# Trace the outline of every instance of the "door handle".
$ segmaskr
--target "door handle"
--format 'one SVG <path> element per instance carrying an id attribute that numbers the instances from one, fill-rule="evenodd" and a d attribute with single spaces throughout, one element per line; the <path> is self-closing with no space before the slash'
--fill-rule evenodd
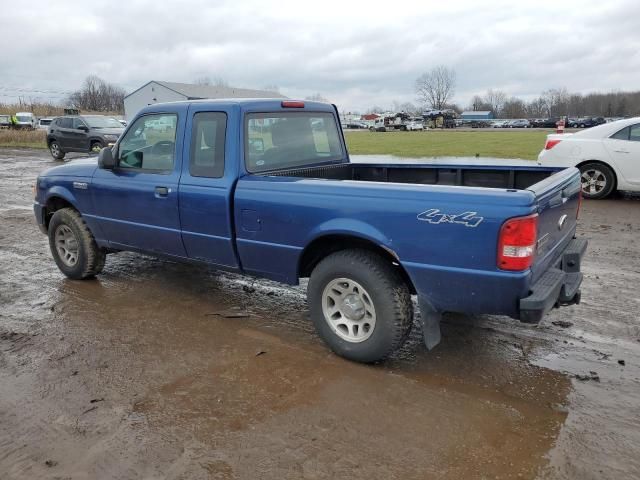
<path id="1" fill-rule="evenodd" d="M 630 153 L 630 151 L 622 150 L 614 150 L 614 152 L 619 153 Z"/>
<path id="2" fill-rule="evenodd" d="M 155 196 L 158 197 L 167 197 L 169 193 L 169 189 L 166 187 L 157 186 L 156 188 L 155 186 Z"/>

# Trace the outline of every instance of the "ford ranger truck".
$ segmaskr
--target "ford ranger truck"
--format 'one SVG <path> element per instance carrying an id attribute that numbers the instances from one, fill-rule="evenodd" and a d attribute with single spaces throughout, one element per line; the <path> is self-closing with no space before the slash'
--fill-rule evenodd
<path id="1" fill-rule="evenodd" d="M 41 173 L 35 186 L 35 216 L 42 232 L 48 235 L 52 257 L 63 274 L 74 280 L 99 276 L 108 255 L 123 251 L 147 253 L 176 261 L 199 262 L 221 269 L 295 285 L 306 277 L 309 314 L 321 338 L 336 354 L 360 362 L 382 361 L 402 345 L 414 323 L 414 294 L 420 311 L 418 322 L 429 350 L 440 341 L 440 320 L 443 312 L 502 315 L 536 324 L 551 308 L 580 302 L 581 264 L 587 242 L 574 237 L 580 203 L 580 172 L 575 168 L 541 167 L 529 162 L 504 160 L 489 166 L 478 159 L 466 161 L 442 159 L 436 162 L 375 160 L 350 160 L 335 106 L 318 102 L 263 99 L 228 99 L 156 104 L 142 109 L 113 147 L 102 149 L 98 157 L 67 162 Z"/>

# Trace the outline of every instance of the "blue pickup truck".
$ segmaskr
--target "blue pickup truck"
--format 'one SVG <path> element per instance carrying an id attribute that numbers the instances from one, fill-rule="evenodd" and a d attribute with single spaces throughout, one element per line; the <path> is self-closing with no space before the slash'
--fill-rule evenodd
<path id="1" fill-rule="evenodd" d="M 504 315 L 526 322 L 537 323 L 551 308 L 580 302 L 580 267 L 587 241 L 574 238 L 580 202 L 580 174 L 576 168 L 549 168 L 515 162 L 492 165 L 470 162 L 351 162 L 334 105 L 315 102 L 240 99 L 181 102 L 152 105 L 141 111 L 112 148 L 104 148 L 97 158 L 72 161 L 41 173 L 35 187 L 35 216 L 42 231 L 48 235 L 52 255 L 59 269 L 72 280 L 100 275 L 107 255 L 121 251 L 141 252 L 183 261 L 201 262 L 214 267 L 292 284 L 309 277 L 307 292 L 310 316 L 321 338 L 339 355 L 361 362 L 379 362 L 401 346 L 413 325 L 414 303 L 411 296 L 416 294 L 425 345 L 432 349 L 440 340 L 440 320 L 443 312 Z"/>

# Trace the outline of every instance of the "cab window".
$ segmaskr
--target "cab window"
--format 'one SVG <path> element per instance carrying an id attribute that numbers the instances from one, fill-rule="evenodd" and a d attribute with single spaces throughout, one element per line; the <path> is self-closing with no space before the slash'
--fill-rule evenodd
<path id="1" fill-rule="evenodd" d="M 164 172 L 173 170 L 175 161 L 177 114 L 152 114 L 139 117 L 127 132 L 118 147 L 118 167 L 124 169 L 138 169 Z"/>
<path id="2" fill-rule="evenodd" d="M 343 159 L 344 155 L 338 129 L 333 115 L 329 113 L 318 112 L 264 113 L 247 115 L 245 127 L 245 161 L 248 172 L 260 172 L 282 168 L 289 168 L 314 164 L 331 162 Z"/>
<path id="3" fill-rule="evenodd" d="M 191 175 L 195 177 L 203 177 L 218 178 L 223 176 L 224 170 L 224 155 L 226 122 L 227 114 L 220 112 L 199 112 L 194 115 L 193 120 L 189 170 Z"/>
<path id="4" fill-rule="evenodd" d="M 637 124 L 630 127 L 630 129 L 629 140 L 633 141 L 640 142 L 640 124 Z"/>

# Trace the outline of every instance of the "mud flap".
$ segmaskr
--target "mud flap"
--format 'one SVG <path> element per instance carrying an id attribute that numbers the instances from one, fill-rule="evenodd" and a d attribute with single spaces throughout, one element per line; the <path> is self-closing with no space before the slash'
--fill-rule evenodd
<path id="1" fill-rule="evenodd" d="M 427 349 L 431 350 L 440 343 L 441 339 L 440 323 L 442 316 L 441 312 L 436 311 L 428 302 L 419 297 L 418 301 L 420 309 L 420 320 L 422 328 L 424 342 Z"/>

